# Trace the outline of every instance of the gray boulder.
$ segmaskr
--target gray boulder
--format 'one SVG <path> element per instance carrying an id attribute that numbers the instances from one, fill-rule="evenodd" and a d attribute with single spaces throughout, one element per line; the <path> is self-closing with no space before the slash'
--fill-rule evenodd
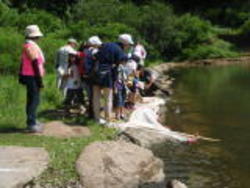
<path id="1" fill-rule="evenodd" d="M 177 180 L 172 180 L 168 182 L 167 187 L 168 188 L 188 188 L 185 184 Z"/>
<path id="2" fill-rule="evenodd" d="M 33 179 L 39 176 L 47 167 L 49 160 L 49 156 L 45 149 L 41 148 L 18 147 L 14 146 L 8 146 L 4 147 L 0 147 L 0 187 L 3 188 L 20 188 Z"/>
<path id="3" fill-rule="evenodd" d="M 144 187 L 151 188 L 161 188 L 165 187 L 165 176 L 163 172 L 163 162 L 159 159 L 155 157 L 151 151 L 145 149 L 133 144 L 121 141 L 117 142 L 113 141 L 109 141 L 105 142 L 97 142 L 93 143 L 86 147 L 82 153 L 77 161 L 76 166 L 78 172 L 80 176 L 80 180 L 84 188 L 131 188 Z"/>
<path id="4" fill-rule="evenodd" d="M 144 127 L 128 127 L 120 133 L 119 132 L 117 140 L 121 140 L 129 142 L 131 142 L 140 146 L 150 149 L 156 144 L 161 144 L 167 142 L 175 143 L 178 141 L 172 137 L 165 134 L 161 134 L 159 131 Z"/>

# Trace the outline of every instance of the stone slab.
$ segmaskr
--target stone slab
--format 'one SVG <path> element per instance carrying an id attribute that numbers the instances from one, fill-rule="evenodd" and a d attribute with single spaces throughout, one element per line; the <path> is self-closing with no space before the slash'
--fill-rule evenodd
<path id="1" fill-rule="evenodd" d="M 91 135 L 91 132 L 89 128 L 88 127 L 72 125 L 68 125 L 60 121 L 51 121 L 53 122 L 46 123 L 42 132 L 42 133 L 37 134 L 35 135 L 51 136 L 49 137 L 63 138 L 80 137 L 86 137 Z"/>
<path id="2" fill-rule="evenodd" d="M 0 188 L 22 188 L 24 185 L 40 175 L 47 167 L 49 162 L 49 154 L 45 149 L 41 148 L 24 147 L 10 146 L 4 146 L 0 148 Z"/>

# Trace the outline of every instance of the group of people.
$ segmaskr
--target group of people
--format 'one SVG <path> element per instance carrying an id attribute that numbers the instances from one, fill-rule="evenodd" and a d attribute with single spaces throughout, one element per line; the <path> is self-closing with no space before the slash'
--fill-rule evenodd
<path id="1" fill-rule="evenodd" d="M 57 87 L 61 90 L 64 97 L 64 105 L 68 106 L 77 105 L 87 107 L 88 116 L 95 119 L 98 123 L 107 123 L 111 121 L 113 109 L 114 107 L 116 119 L 125 119 L 124 108 L 133 109 L 136 100 L 142 95 L 151 95 L 154 88 L 154 76 L 151 71 L 144 68 L 144 63 L 147 53 L 143 46 L 138 41 L 135 45 L 131 34 L 120 34 L 117 42 L 111 42 L 103 43 L 98 36 L 92 36 L 77 49 L 78 44 L 76 40 L 72 38 L 69 39 L 67 44 L 59 49 L 56 54 L 56 62 L 55 66 L 57 74 Z M 42 78 L 44 74 L 44 65 L 45 59 L 42 51 L 36 42 L 43 35 L 37 25 L 31 25 L 26 27 L 25 35 L 26 39 L 23 47 L 19 77 L 19 81 L 27 87 L 27 103 L 26 107 L 27 119 L 27 125 L 29 130 L 36 132 L 42 130 L 42 125 L 36 121 L 36 112 L 39 101 L 40 90 L 43 86 Z M 104 118 L 101 118 L 100 112 L 104 109 Z M 101 101 L 104 101 L 104 107 L 101 107 Z M 86 98 L 83 93 L 87 93 L 87 101 Z"/>

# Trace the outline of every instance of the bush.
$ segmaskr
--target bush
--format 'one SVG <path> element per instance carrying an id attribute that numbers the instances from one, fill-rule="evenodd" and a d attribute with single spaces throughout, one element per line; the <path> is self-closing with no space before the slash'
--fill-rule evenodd
<path id="1" fill-rule="evenodd" d="M 183 50 L 181 55 L 179 59 L 178 57 L 178 60 L 183 60 L 187 59 L 191 60 L 202 59 L 214 58 L 231 57 L 235 57 L 239 55 L 233 50 L 233 46 L 229 43 L 222 40 L 217 40 L 210 44 L 198 45 L 196 45 L 194 46 Z"/>
<path id="2" fill-rule="evenodd" d="M 0 23 L 1 27 L 9 27 L 13 26 L 14 27 L 18 21 L 18 16 L 19 16 L 17 11 L 15 9 L 11 9 L 6 5 L 4 3 L 0 2 Z"/>
<path id="3" fill-rule="evenodd" d="M 156 49 L 160 53 L 162 57 L 166 58 L 170 58 L 169 50 L 174 36 L 176 31 L 175 32 L 175 27 L 176 17 L 173 13 L 172 9 L 168 6 L 162 3 L 157 3 L 153 2 L 153 3 L 146 5 L 143 6 L 141 10 L 141 16 L 142 17 L 138 18 L 138 22 L 136 28 L 138 31 L 139 35 L 143 38 Z"/>
<path id="4" fill-rule="evenodd" d="M 115 0 L 81 0 L 74 6 L 73 10 L 72 21 L 79 20 L 83 20 L 87 21 L 90 25 L 103 24 L 107 24 L 107 23 L 115 21 L 116 16 L 118 11 L 121 4 L 119 1 Z"/>
<path id="5" fill-rule="evenodd" d="M 90 26 L 89 23 L 83 20 L 69 27 L 69 30 L 63 33 L 62 33 L 61 37 L 66 38 L 72 36 L 81 40 L 86 41 L 90 36 L 94 35 L 98 35 L 104 42 L 111 41 L 117 41 L 118 35 L 122 33 L 130 33 L 135 36 L 137 36 L 137 33 L 135 29 L 123 24 L 119 23 L 109 23 L 101 25 Z"/>
<path id="6" fill-rule="evenodd" d="M 55 58 L 56 52 L 62 45 L 66 44 L 66 40 L 55 38 L 54 35 L 49 34 L 49 35 L 46 36 L 39 41 L 40 46 L 44 53 L 46 61 L 45 67 L 47 72 L 53 72 L 55 68 Z"/>
<path id="7" fill-rule="evenodd" d="M 1 51 L 0 56 L 0 72 L 5 73 L 9 73 L 11 72 L 18 73 L 20 62 L 21 49 L 24 38 L 15 28 L 0 28 L 0 47 Z"/>
<path id="8" fill-rule="evenodd" d="M 250 19 L 249 19 L 241 26 L 240 30 L 240 34 L 246 36 L 250 36 Z"/>
<path id="9" fill-rule="evenodd" d="M 57 30 L 61 29 L 63 26 L 63 24 L 61 20 L 57 17 L 44 11 L 40 10 L 30 10 L 26 12 L 20 14 L 19 17 L 17 24 L 17 27 L 21 30 L 19 31 L 23 31 L 27 25 L 36 24 L 38 25 L 45 34 L 49 32 L 54 32 Z"/>

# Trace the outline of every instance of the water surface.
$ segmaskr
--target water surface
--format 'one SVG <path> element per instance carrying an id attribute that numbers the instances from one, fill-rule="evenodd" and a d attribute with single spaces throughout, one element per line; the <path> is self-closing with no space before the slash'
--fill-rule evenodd
<path id="1" fill-rule="evenodd" d="M 250 188 L 250 83 L 250 67 L 237 65 L 239 66 L 216 67 L 196 68 L 189 68 L 176 70 L 171 73 L 176 79 L 175 86 L 175 92 L 170 103 L 168 105 L 168 109 L 166 122 L 172 129 L 194 134 L 198 132 L 200 134 L 209 137 L 221 139 L 221 142 L 215 143 L 203 142 L 193 145 L 177 145 L 173 146 L 165 145 L 158 149 L 160 157 L 166 162 L 166 170 L 167 177 L 180 179 L 186 183 L 192 188 Z"/>

